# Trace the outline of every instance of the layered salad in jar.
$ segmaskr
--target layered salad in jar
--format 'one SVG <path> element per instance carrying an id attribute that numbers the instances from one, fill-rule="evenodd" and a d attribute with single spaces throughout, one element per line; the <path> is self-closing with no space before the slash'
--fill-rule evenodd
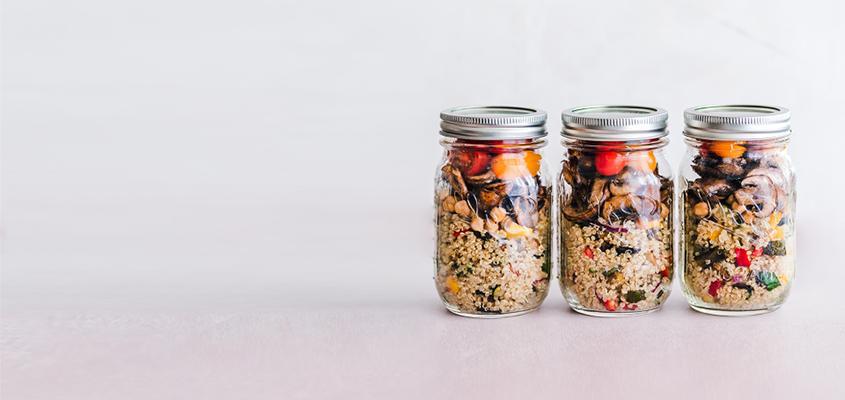
<path id="1" fill-rule="evenodd" d="M 720 141 L 703 141 L 697 145 L 698 153 L 692 157 L 691 168 L 698 177 L 682 180 L 683 223 L 682 248 L 684 258 L 682 284 L 692 306 L 711 310 L 740 311 L 766 310 L 780 305 L 788 293 L 795 269 L 793 174 L 783 146 L 765 143 Z"/>
<path id="2" fill-rule="evenodd" d="M 595 150 L 585 150 L 569 145 L 562 165 L 561 238 L 562 262 L 560 280 L 564 294 L 571 307 L 577 311 L 593 315 L 613 313 L 637 313 L 657 309 L 669 295 L 673 274 L 673 243 L 672 214 L 673 183 L 668 172 L 658 171 L 658 160 L 654 150 L 632 150 L 623 145 L 604 144 Z"/>
<path id="3" fill-rule="evenodd" d="M 531 145 L 498 141 L 477 143 L 458 141 L 447 146 L 447 152 L 436 182 L 436 238 L 435 282 L 441 297 L 450 311 L 463 315 L 490 316 L 527 312 L 538 307 L 547 294 L 551 267 L 550 247 L 551 239 L 551 187 L 543 178 L 541 170 L 541 156 Z"/>

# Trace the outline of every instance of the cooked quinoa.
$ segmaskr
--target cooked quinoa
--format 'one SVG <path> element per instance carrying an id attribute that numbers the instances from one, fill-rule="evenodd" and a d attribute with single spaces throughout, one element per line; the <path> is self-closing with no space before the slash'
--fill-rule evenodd
<path id="1" fill-rule="evenodd" d="M 667 169 L 658 168 L 657 153 L 651 147 L 642 150 L 606 145 L 601 153 L 588 146 L 573 144 L 567 150 L 561 172 L 561 273 L 559 278 L 563 293 L 569 304 L 576 311 L 592 315 L 611 315 L 615 313 L 640 313 L 657 309 L 669 297 L 673 276 L 673 183 Z M 640 161 L 651 160 L 649 164 Z"/>
<path id="2" fill-rule="evenodd" d="M 682 287 L 691 305 L 702 311 L 764 311 L 776 308 L 783 302 L 788 294 L 795 271 L 794 207 L 794 179 L 783 144 L 719 142 L 700 142 L 691 160 L 691 169 L 699 176 L 681 180 L 682 189 Z"/>
<path id="3" fill-rule="evenodd" d="M 794 237 L 791 231 L 791 224 L 777 225 L 783 217 L 781 213 L 775 213 L 769 218 L 757 219 L 750 224 L 737 222 L 728 209 L 721 206 L 707 218 L 700 218 L 693 214 L 693 207 L 686 207 L 684 221 L 686 227 L 682 244 L 685 252 L 686 265 L 683 269 L 682 282 L 685 292 L 695 304 L 709 308 L 729 310 L 760 310 L 781 304 L 787 295 L 794 275 L 794 254 L 788 253 L 789 249 L 794 249 Z M 771 240 L 770 237 L 784 235 L 781 240 Z M 737 258 L 748 259 L 747 266 Z"/>
<path id="4" fill-rule="evenodd" d="M 469 314 L 504 314 L 532 310 L 540 305 L 548 291 L 550 269 L 549 246 L 551 241 L 549 197 L 538 213 L 538 221 L 534 228 L 515 237 L 502 231 L 473 230 L 469 219 L 438 206 L 437 258 L 435 282 L 443 300 L 451 310 Z"/>
<path id="5" fill-rule="evenodd" d="M 638 228 L 635 223 L 629 222 L 624 225 L 625 232 L 613 232 L 594 224 L 576 223 L 563 219 L 564 247 L 564 260 L 561 280 L 567 300 L 576 308 L 597 311 L 645 311 L 658 308 L 668 296 L 671 289 L 671 279 L 673 259 L 671 221 L 667 218 L 661 221 L 658 227 L 651 229 Z"/>

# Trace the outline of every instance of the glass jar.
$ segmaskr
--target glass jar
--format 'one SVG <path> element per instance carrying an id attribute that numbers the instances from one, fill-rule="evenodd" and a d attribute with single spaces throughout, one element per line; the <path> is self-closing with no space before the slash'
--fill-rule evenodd
<path id="1" fill-rule="evenodd" d="M 593 316 L 611 316 L 641 314 L 657 310 L 670 294 L 673 275 L 673 185 L 671 169 L 663 154 L 663 149 L 668 143 L 666 126 L 667 112 L 658 108 L 634 106 L 589 106 L 570 109 L 562 112 L 564 156 L 560 181 L 561 271 L 559 279 L 564 296 L 574 311 Z"/>
<path id="2" fill-rule="evenodd" d="M 685 136 L 688 148 L 679 179 L 681 223 L 681 273 L 682 288 L 692 308 L 705 313 L 723 315 L 749 315 L 774 311 L 784 302 L 789 292 L 795 271 L 795 177 L 786 151 L 790 133 L 790 111 L 781 107 L 746 105 L 697 106 L 685 111 Z"/>
<path id="3" fill-rule="evenodd" d="M 434 281 L 439 294 L 449 311 L 462 316 L 490 318 L 523 314 L 536 309 L 547 295 L 552 262 L 550 249 L 552 229 L 551 219 L 552 187 L 548 174 L 544 172 L 540 148 L 544 146 L 546 112 L 531 109 L 515 107 L 460 107 L 441 112 L 441 143 L 445 150 L 435 181 L 436 245 Z"/>

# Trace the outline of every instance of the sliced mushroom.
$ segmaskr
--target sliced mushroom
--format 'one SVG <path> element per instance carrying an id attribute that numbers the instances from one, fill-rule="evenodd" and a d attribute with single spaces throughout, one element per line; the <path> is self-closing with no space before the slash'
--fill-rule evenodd
<path id="1" fill-rule="evenodd" d="M 564 215 L 571 220 L 582 221 L 594 218 L 597 214 L 600 205 L 607 196 L 606 188 L 608 181 L 606 178 L 596 178 L 592 183 L 590 192 L 586 199 L 584 199 L 583 206 L 578 207 L 573 199 L 568 199 L 564 208 Z M 570 197 L 576 197 L 574 195 Z"/>
<path id="2" fill-rule="evenodd" d="M 463 198 L 467 196 L 468 191 L 460 172 L 458 169 L 448 164 L 446 164 L 440 169 L 449 182 L 451 186 L 453 191 Z"/>
<path id="3" fill-rule="evenodd" d="M 702 199 L 718 200 L 729 196 L 734 189 L 725 179 L 720 179 L 709 178 L 703 179 L 696 180 L 691 187 L 699 192 L 698 193 Z"/>
<path id="4" fill-rule="evenodd" d="M 633 179 L 634 174 L 629 170 L 626 170 L 625 172 L 617 176 L 610 180 L 608 187 L 611 194 L 615 196 L 621 196 L 626 195 L 633 192 L 634 188 L 634 184 Z"/>
<path id="5" fill-rule="evenodd" d="M 487 172 L 479 175 L 469 176 L 465 179 L 466 183 L 470 185 L 478 186 L 487 184 L 491 183 L 497 179 L 495 174 L 491 171 L 487 171 Z"/>
<path id="6" fill-rule="evenodd" d="M 620 226 L 626 221 L 635 221 L 640 219 L 653 220 L 660 216 L 660 204 L 657 200 L 631 194 L 622 196 L 614 196 L 603 203 L 601 217 L 608 225 L 616 227 Z"/>
<path id="7" fill-rule="evenodd" d="M 775 209 L 777 205 L 778 188 L 769 176 L 758 169 L 756 174 L 748 176 L 741 181 L 742 188 L 734 192 L 734 199 L 737 203 L 753 213 L 755 217 L 761 218 L 769 216 Z"/>
<path id="8" fill-rule="evenodd" d="M 745 169 L 747 164 L 747 160 L 743 158 L 724 158 L 721 163 L 716 166 L 716 170 L 724 176 L 730 178 L 734 178 L 742 176 L 745 172 Z"/>
<path id="9" fill-rule="evenodd" d="M 752 170 L 746 175 L 746 179 L 757 176 L 762 176 L 767 178 L 776 186 L 780 188 L 785 188 L 786 183 L 786 179 L 783 173 L 779 169 L 775 168 L 765 167 L 757 168 Z M 745 180 L 743 180 L 744 185 Z"/>
<path id="10" fill-rule="evenodd" d="M 484 186 L 479 192 L 479 205 L 482 210 L 486 211 L 498 206 L 501 202 L 503 198 L 507 196 L 507 187 L 505 182 L 500 182 Z"/>
<path id="11" fill-rule="evenodd" d="M 514 199 L 512 198 L 511 200 L 513 204 L 513 210 L 516 217 L 516 222 L 525 227 L 533 228 L 535 224 L 533 216 L 537 213 L 537 209 L 533 199 L 527 198 L 518 198 Z"/>

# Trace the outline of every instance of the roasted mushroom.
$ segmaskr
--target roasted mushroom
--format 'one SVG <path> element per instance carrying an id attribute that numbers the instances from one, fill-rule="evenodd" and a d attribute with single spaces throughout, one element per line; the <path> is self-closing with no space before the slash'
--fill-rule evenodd
<path id="1" fill-rule="evenodd" d="M 466 198 L 468 191 L 460 172 L 458 169 L 449 164 L 445 164 L 441 169 L 442 172 L 449 182 L 452 188 L 453 192 L 457 193 L 461 198 Z"/>
<path id="2" fill-rule="evenodd" d="M 597 215 L 599 206 L 607 196 L 606 189 L 608 181 L 606 178 L 597 178 L 593 181 L 589 195 L 585 198 L 580 198 L 576 190 L 569 196 L 564 207 L 564 214 L 568 219 L 576 221 L 585 221 L 593 218 Z"/>
<path id="3" fill-rule="evenodd" d="M 621 227 L 625 221 L 636 221 L 641 219 L 650 220 L 656 219 L 660 214 L 660 204 L 657 200 L 637 195 L 629 194 L 621 196 L 614 196 L 605 201 L 602 207 L 601 218 L 610 226 L 617 227 Z"/>
<path id="4" fill-rule="evenodd" d="M 485 185 L 479 192 L 478 198 L 479 202 L 479 207 L 484 211 L 490 210 L 500 204 L 503 198 L 507 197 L 507 183 L 499 181 L 501 182 Z"/>
<path id="5" fill-rule="evenodd" d="M 485 185 L 491 183 L 497 179 L 495 174 L 491 171 L 487 171 L 487 172 L 479 175 L 469 176 L 465 178 L 466 183 L 472 186 L 478 186 Z"/>
<path id="6" fill-rule="evenodd" d="M 775 209 L 777 205 L 777 192 L 774 184 L 769 178 L 763 175 L 751 175 L 742 180 L 742 188 L 734 192 L 733 196 L 736 203 L 753 212 L 754 216 L 760 218 L 769 216 Z"/>
<path id="7" fill-rule="evenodd" d="M 530 198 L 512 198 L 513 208 L 517 223 L 526 227 L 532 228 L 536 225 L 535 216 L 537 212 L 536 202 Z"/>
<path id="8" fill-rule="evenodd" d="M 693 188 L 701 198 L 701 200 L 706 200 L 717 201 L 725 198 L 730 195 L 734 188 L 724 179 L 707 178 L 705 179 L 697 179 L 692 185 Z"/>

